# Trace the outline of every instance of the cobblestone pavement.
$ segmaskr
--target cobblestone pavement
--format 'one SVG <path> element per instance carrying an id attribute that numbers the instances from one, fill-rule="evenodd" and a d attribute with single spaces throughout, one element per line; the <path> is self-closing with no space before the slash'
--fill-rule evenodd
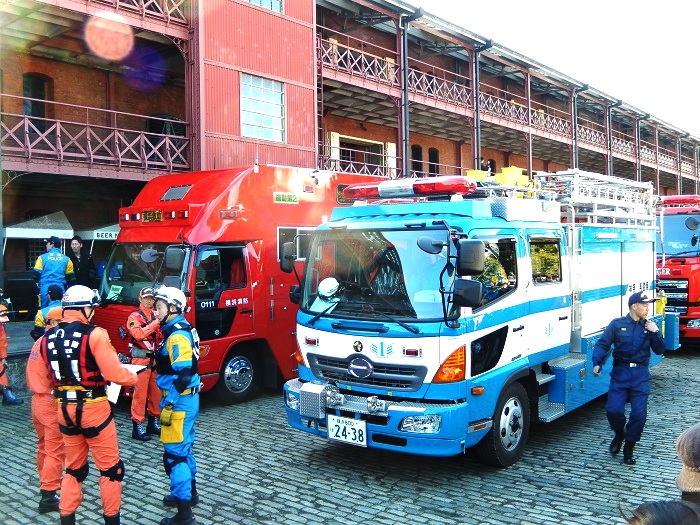
<path id="1" fill-rule="evenodd" d="M 628 511 L 644 501 L 679 498 L 674 482 L 681 465 L 674 450 L 677 434 L 699 420 L 693 405 L 700 389 L 700 354 L 682 351 L 671 353 L 655 368 L 647 427 L 638 448 L 638 465 L 626 467 L 606 451 L 611 437 L 604 415 L 604 397 L 552 423 L 534 425 L 524 457 L 513 467 L 501 470 L 482 466 L 469 455 L 436 459 L 375 451 L 336 444 L 288 428 L 280 391 L 264 391 L 257 399 L 244 405 L 224 407 L 203 396 L 195 449 L 199 467 L 198 483 L 202 501 L 194 510 L 199 524 L 440 524 L 622 524 L 618 507 Z M 36 442 L 30 418 L 29 402 L 19 407 L 0 407 L 0 433 L 2 457 L 0 492 L 0 523 L 7 525 L 59 523 L 57 514 L 38 515 L 38 483 L 34 461 Z M 115 407 L 122 457 L 126 465 L 122 512 L 124 525 L 158 523 L 162 517 L 174 513 L 160 504 L 168 485 L 162 466 L 162 449 L 159 442 L 139 443 L 130 438 L 131 428 L 126 401 Z M 97 481 L 98 471 L 91 462 L 78 524 L 102 524 Z"/>

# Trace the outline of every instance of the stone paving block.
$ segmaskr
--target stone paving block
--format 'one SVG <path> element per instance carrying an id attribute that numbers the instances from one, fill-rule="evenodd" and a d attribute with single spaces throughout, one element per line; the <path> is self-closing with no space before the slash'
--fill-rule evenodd
<path id="1" fill-rule="evenodd" d="M 449 458 L 428 458 L 344 446 L 288 428 L 279 390 L 264 390 L 253 402 L 230 407 L 221 406 L 204 395 L 195 444 L 201 502 L 194 510 L 199 524 L 252 525 L 289 523 L 306 525 L 385 524 L 406 523 L 417 524 L 482 525 L 525 524 L 542 525 L 623 524 L 617 505 L 628 511 L 645 501 L 680 497 L 674 482 L 681 465 L 675 454 L 675 439 L 684 429 L 697 422 L 693 407 L 700 385 L 700 354 L 682 350 L 668 356 L 654 370 L 648 423 L 637 450 L 639 459 L 634 467 L 623 466 L 606 451 L 611 436 L 604 414 L 605 399 L 600 399 L 549 424 L 533 424 L 523 460 L 506 470 L 482 466 L 471 454 Z M 0 407 L 0 440 L 3 444 L 2 482 L 0 486 L 0 523 L 4 525 L 56 524 L 56 515 L 38 515 L 38 480 L 34 464 L 36 440 L 30 418 L 29 396 L 21 407 Z M 126 465 L 122 512 L 124 525 L 148 525 L 175 513 L 160 503 L 169 486 L 162 468 L 162 447 L 156 439 L 144 444 L 131 439 L 128 401 L 121 401 L 115 408 L 121 453 Z M 97 472 L 92 462 L 83 504 L 78 512 L 80 523 L 101 523 L 101 507 L 97 485 Z"/>

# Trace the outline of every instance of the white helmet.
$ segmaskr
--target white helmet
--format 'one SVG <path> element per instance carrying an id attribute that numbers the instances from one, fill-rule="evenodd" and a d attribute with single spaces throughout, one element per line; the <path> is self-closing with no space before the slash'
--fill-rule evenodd
<path id="1" fill-rule="evenodd" d="M 184 293 L 178 288 L 166 286 L 160 286 L 155 292 L 154 296 L 156 301 L 161 300 L 167 303 L 166 304 L 175 306 L 180 312 L 184 311 L 186 304 L 186 298 Z"/>
<path id="2" fill-rule="evenodd" d="M 75 285 L 67 289 L 63 295 L 62 300 L 62 304 L 63 308 L 72 309 L 78 309 L 90 306 L 96 306 L 101 302 L 97 290 L 94 290 L 82 285 Z"/>

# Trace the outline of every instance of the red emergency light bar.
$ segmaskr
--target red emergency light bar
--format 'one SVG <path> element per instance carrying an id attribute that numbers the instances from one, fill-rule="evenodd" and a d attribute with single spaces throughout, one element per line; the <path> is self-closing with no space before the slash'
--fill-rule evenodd
<path id="1" fill-rule="evenodd" d="M 660 200 L 662 206 L 672 207 L 689 206 L 700 206 L 700 195 L 673 195 L 669 196 L 662 196 Z"/>
<path id="2" fill-rule="evenodd" d="M 388 180 L 377 183 L 369 183 L 353 184 L 342 190 L 342 199 L 351 201 L 403 197 L 413 197 L 447 195 L 465 195 L 473 193 L 476 189 L 476 183 L 462 176 L 437 176 L 439 177 L 399 179 Z"/>

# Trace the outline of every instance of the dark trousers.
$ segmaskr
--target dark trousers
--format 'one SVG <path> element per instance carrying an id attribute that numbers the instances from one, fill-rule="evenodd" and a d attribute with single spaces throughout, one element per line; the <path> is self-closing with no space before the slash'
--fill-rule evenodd
<path id="1" fill-rule="evenodd" d="M 613 431 L 625 434 L 625 440 L 629 442 L 639 442 L 647 417 L 647 403 L 650 390 L 650 373 L 648 367 L 633 367 L 621 364 L 612 368 L 606 411 L 608 420 Z M 630 404 L 629 422 L 625 416 L 625 407 L 628 400 Z"/>

